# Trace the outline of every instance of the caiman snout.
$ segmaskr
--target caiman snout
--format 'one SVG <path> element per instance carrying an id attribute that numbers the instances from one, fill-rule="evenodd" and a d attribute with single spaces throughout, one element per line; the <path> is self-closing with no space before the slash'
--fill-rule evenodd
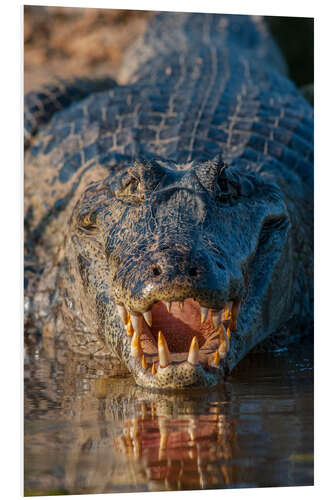
<path id="1" fill-rule="evenodd" d="M 120 265 L 118 279 L 123 285 L 116 300 L 118 313 L 122 319 L 130 346 L 130 365 L 139 383 L 146 385 L 170 387 L 175 383 L 178 388 L 190 385 L 213 385 L 222 369 L 218 361 L 225 358 L 229 350 L 230 332 L 236 329 L 240 301 L 238 297 L 230 295 L 231 280 L 225 266 L 215 261 L 206 250 L 184 251 L 177 247 L 159 250 L 153 249 L 138 260 L 126 258 L 126 270 Z"/>
<path id="2" fill-rule="evenodd" d="M 117 290 L 115 294 L 117 303 L 122 303 L 130 310 L 142 313 L 149 309 L 158 301 L 183 301 L 188 298 L 193 298 L 205 307 L 221 309 L 229 297 L 229 286 L 230 278 L 224 266 L 216 263 L 210 258 L 208 253 L 203 251 L 191 252 L 180 252 L 177 248 L 166 251 L 152 251 L 138 259 L 127 258 L 125 265 L 120 265 L 119 270 L 114 278 Z"/>
<path id="3" fill-rule="evenodd" d="M 178 277 L 182 276 L 182 280 L 188 280 L 194 283 L 198 282 L 200 278 L 206 275 L 209 271 L 207 267 L 208 265 L 207 259 L 202 258 L 194 258 L 188 255 L 175 255 L 161 254 L 156 258 L 154 258 L 150 268 L 152 279 L 156 282 L 159 280 L 166 280 L 169 284 Z"/>
<path id="4" fill-rule="evenodd" d="M 158 263 L 151 266 L 152 275 L 156 277 L 156 276 L 165 275 L 167 274 L 167 269 L 163 266 Z M 198 277 L 200 273 L 200 270 L 198 266 L 192 265 L 187 270 L 187 274 L 192 277 Z"/>

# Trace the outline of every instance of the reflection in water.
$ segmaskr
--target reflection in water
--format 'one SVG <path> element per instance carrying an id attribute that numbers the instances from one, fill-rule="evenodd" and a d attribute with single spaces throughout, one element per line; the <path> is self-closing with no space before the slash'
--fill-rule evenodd
<path id="1" fill-rule="evenodd" d="M 140 459 L 145 464 L 146 478 L 150 489 L 159 490 L 198 489 L 230 484 L 228 469 L 224 464 L 225 460 L 232 458 L 232 453 L 230 448 L 232 441 L 230 426 L 227 422 L 225 416 L 213 411 L 208 415 L 184 414 L 174 417 L 167 406 L 165 411 L 162 400 L 161 405 L 152 402 L 147 408 L 147 403 L 142 403 L 140 415 L 124 422 L 122 433 L 115 439 L 116 446 L 129 460 Z"/>
<path id="2" fill-rule="evenodd" d="M 209 391 L 192 391 L 181 393 L 158 393 L 137 388 L 131 377 L 125 376 L 115 361 L 78 357 L 59 347 L 55 351 L 54 346 L 28 336 L 26 348 L 25 399 L 25 494 L 64 494 L 216 488 L 299 485 L 313 485 L 313 406 L 312 347 L 310 343 L 280 352 L 249 355 L 239 366 L 223 387 Z"/>

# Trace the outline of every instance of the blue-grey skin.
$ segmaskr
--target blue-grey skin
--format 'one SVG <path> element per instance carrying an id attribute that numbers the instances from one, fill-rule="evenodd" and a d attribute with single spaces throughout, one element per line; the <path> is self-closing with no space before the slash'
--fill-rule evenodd
<path id="1" fill-rule="evenodd" d="M 133 374 L 138 384 L 149 387 L 181 389 L 190 386 L 211 386 L 220 382 L 251 348 L 273 333 L 283 331 L 292 339 L 296 331 L 311 330 L 313 319 L 313 109 L 285 74 L 285 64 L 260 17 L 170 13 L 159 15 L 153 20 L 144 37 L 130 51 L 121 75 L 122 86 L 107 80 L 83 85 L 80 93 L 74 93 L 78 83 L 28 96 L 26 110 L 26 252 L 38 276 L 27 284 L 27 309 L 47 332 L 64 332 L 71 348 L 80 353 L 118 356 Z M 230 352 L 215 366 L 211 359 L 196 366 L 186 361 L 163 368 L 158 366 L 155 374 L 141 366 L 141 359 L 130 356 L 130 340 L 114 305 L 123 304 L 130 312 L 143 313 L 159 301 L 180 301 L 190 297 L 209 309 L 221 310 L 230 299 L 240 304 L 237 328 L 231 335 Z"/>

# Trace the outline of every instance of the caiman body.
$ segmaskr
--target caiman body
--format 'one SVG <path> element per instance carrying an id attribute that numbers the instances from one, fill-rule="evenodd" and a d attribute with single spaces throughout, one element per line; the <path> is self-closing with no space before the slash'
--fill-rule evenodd
<path id="1" fill-rule="evenodd" d="M 176 389 L 217 385 L 250 349 L 272 334 L 284 330 L 287 335 L 312 328 L 313 309 L 313 109 L 285 74 L 285 65 L 261 17 L 171 13 L 158 15 L 128 54 L 118 86 L 111 80 L 65 82 L 26 97 L 25 215 L 27 267 L 26 298 L 27 316 L 53 336 L 64 332 L 71 350 L 96 356 L 115 355 L 127 366 L 140 386 Z"/>

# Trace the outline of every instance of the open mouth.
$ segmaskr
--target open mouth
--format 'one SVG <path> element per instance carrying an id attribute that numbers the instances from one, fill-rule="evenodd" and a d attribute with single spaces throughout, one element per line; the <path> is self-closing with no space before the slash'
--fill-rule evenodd
<path id="1" fill-rule="evenodd" d="M 221 360 L 225 359 L 230 348 L 231 334 L 237 327 L 237 320 L 240 304 L 240 300 L 228 300 L 220 310 L 213 309 L 201 306 L 194 298 L 189 297 L 180 302 L 175 300 L 170 302 L 161 301 L 154 303 L 150 309 L 143 313 L 127 311 L 124 305 L 118 303 L 117 310 L 124 324 L 124 329 L 127 335 L 130 346 L 131 357 L 140 362 L 141 370 L 154 375 L 158 369 L 162 369 L 172 365 L 180 365 L 184 363 L 189 363 L 194 366 L 200 365 L 207 371 L 218 367 Z"/>

